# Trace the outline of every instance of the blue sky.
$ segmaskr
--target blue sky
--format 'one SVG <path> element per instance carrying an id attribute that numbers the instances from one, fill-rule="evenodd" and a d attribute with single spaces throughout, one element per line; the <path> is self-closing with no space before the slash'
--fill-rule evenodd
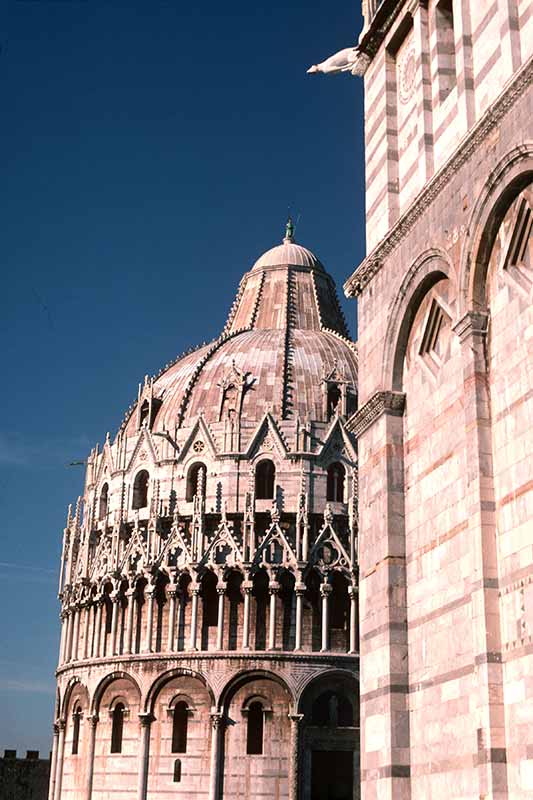
<path id="1" fill-rule="evenodd" d="M 66 509 L 82 489 L 83 470 L 65 464 L 85 457 L 91 446 L 117 428 L 145 373 L 151 374 L 192 344 L 213 338 L 221 331 L 239 280 L 259 254 L 280 241 L 289 203 L 299 221 L 295 237 L 319 255 L 339 287 L 364 255 L 363 100 L 360 78 L 307 76 L 306 67 L 355 42 L 362 23 L 357 2 L 332 4 L 320 0 L 214 3 L 81 1 L 5 0 L 0 9 L 0 121 L 2 250 L 1 332 L 3 400 L 0 418 L 0 504 L 3 526 L 0 560 L 0 747 L 49 750 L 58 637 L 57 571 Z M 342 301 L 354 334 L 355 306 Z"/>

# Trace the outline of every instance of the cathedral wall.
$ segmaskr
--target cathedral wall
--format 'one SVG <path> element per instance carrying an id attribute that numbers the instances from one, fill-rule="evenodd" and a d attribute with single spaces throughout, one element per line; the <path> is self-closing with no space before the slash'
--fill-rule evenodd
<path id="1" fill-rule="evenodd" d="M 224 796 L 236 800 L 260 800 L 260 798 L 278 798 L 284 800 L 289 797 L 288 790 L 290 739 L 290 727 L 287 723 L 290 706 L 288 693 L 278 684 L 271 680 L 256 680 L 248 682 L 234 694 L 228 705 L 227 713 L 230 723 L 227 728 L 224 749 L 224 771 L 223 790 Z M 247 730 L 249 713 L 246 709 L 248 702 L 258 697 L 265 706 L 262 753 L 253 755 L 247 754 Z"/>
<path id="2" fill-rule="evenodd" d="M 140 696 L 137 688 L 129 678 L 119 678 L 110 683 L 104 691 L 97 706 L 99 719 L 96 732 L 92 800 L 106 800 L 111 796 L 115 800 L 130 800 L 136 796 L 139 728 Z M 113 718 L 112 712 L 118 701 L 125 705 L 122 746 L 120 752 L 110 753 L 110 744 L 112 740 Z"/>
<path id="3" fill-rule="evenodd" d="M 205 776 L 209 774 L 210 739 L 211 732 L 210 715 L 211 707 L 209 693 L 200 681 L 191 677 L 182 676 L 167 683 L 155 699 L 154 712 L 155 719 L 151 726 L 150 739 L 150 757 L 151 765 L 148 783 L 147 800 L 168 800 L 193 796 L 199 800 L 208 797 L 208 786 Z M 187 726 L 185 741 L 173 745 L 173 725 L 172 710 L 177 702 L 186 703 L 188 709 Z M 180 762 L 176 770 L 176 759 Z"/>
<path id="4" fill-rule="evenodd" d="M 529 587 L 533 557 L 531 486 L 532 284 L 529 270 L 505 275 L 502 253 L 487 290 L 481 266 L 488 259 L 487 244 L 478 245 L 483 236 L 494 239 L 503 214 L 488 214 L 503 199 L 504 211 L 524 185 L 519 173 L 530 170 L 531 144 L 524 144 L 533 112 L 531 69 L 520 90 L 510 90 L 494 124 L 484 126 L 445 170 L 434 189 L 414 205 L 409 217 L 352 279 L 358 281 L 360 380 L 360 409 L 351 428 L 359 436 L 360 502 L 362 766 L 363 797 L 477 798 L 481 795 L 524 798 L 532 792 L 533 756 L 530 745 L 531 645 Z M 423 341 L 434 298 L 446 312 L 448 354 L 429 363 Z M 404 695 L 411 723 L 394 749 Z M 370 81 L 383 63 L 377 56 L 366 74 Z M 488 313 L 488 335 L 482 331 L 485 309 Z M 403 511 L 398 499 L 403 474 Z M 482 59 L 491 61 L 489 44 Z M 504 55 L 500 81 L 506 79 Z"/>
<path id="5" fill-rule="evenodd" d="M 515 71 L 525 64 L 531 53 L 531 8 L 525 0 L 471 4 L 468 0 L 431 0 L 427 3 L 403 3 L 378 51 L 365 74 L 365 125 L 367 248 L 369 253 L 408 208 L 412 200 L 430 177 L 439 171 L 466 134 L 495 100 Z"/>
<path id="6" fill-rule="evenodd" d="M 530 185 L 509 208 L 497 234 L 491 257 L 488 287 L 488 301 L 490 312 L 489 354 L 490 362 L 492 434 L 494 458 L 494 475 L 500 573 L 500 586 L 505 687 L 506 725 L 509 772 L 509 791 L 513 797 L 526 799 L 533 791 L 533 752 L 530 745 L 533 715 L 530 699 L 533 695 L 533 575 L 531 567 L 533 560 L 533 484 L 531 470 L 531 443 L 533 436 L 533 307 L 531 300 L 533 285 L 533 241 L 530 236 L 529 246 L 518 264 L 509 264 L 509 248 L 513 234 L 520 222 L 525 201 L 533 211 L 533 191 Z"/>
<path id="7" fill-rule="evenodd" d="M 457 315 L 457 292 L 452 280 L 445 279 L 437 282 L 423 299 L 413 321 L 405 355 L 402 388 L 407 397 L 404 418 L 404 460 L 406 564 L 410 702 L 411 760 L 411 784 L 415 797 L 464 798 L 478 780 L 472 756 L 477 747 L 476 729 L 472 722 L 471 700 L 475 683 L 472 665 L 475 657 L 470 584 L 477 568 L 469 527 L 464 477 L 467 473 L 464 421 L 463 368 L 460 342 L 451 329 L 451 322 Z"/>

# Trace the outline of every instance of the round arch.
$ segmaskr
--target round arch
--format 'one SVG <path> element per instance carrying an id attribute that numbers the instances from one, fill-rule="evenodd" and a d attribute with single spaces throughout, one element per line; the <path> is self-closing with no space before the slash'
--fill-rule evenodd
<path id="1" fill-rule="evenodd" d="M 78 676 L 72 676 L 69 680 L 65 689 L 62 702 L 60 705 L 61 717 L 66 718 L 72 696 L 76 688 L 81 688 L 83 694 L 84 694 L 87 705 L 87 712 L 89 708 L 89 692 L 87 687 Z"/>
<path id="2" fill-rule="evenodd" d="M 420 254 L 410 267 L 390 308 L 385 339 L 382 380 L 382 386 L 397 391 L 402 391 L 403 361 L 412 324 L 422 301 L 432 286 L 442 279 L 453 279 L 453 270 L 447 254 L 438 248 L 431 248 Z"/>
<path id="3" fill-rule="evenodd" d="M 148 690 L 144 704 L 144 711 L 153 714 L 157 697 L 166 684 L 175 678 L 186 677 L 198 679 L 207 690 L 212 706 L 216 705 L 214 693 L 205 676 L 191 669 L 181 667 L 169 670 L 156 678 Z"/>
<path id="4" fill-rule="evenodd" d="M 310 689 L 314 688 L 315 685 L 337 679 L 343 679 L 357 685 L 358 687 L 360 678 L 358 672 L 338 668 L 324 671 L 318 674 L 311 676 L 300 688 L 297 695 L 296 706 L 298 713 L 303 713 L 303 700 Z"/>
<path id="5" fill-rule="evenodd" d="M 91 706 L 91 713 L 98 713 L 99 711 L 101 699 L 105 691 L 114 681 L 123 679 L 132 683 L 138 694 L 140 704 L 142 693 L 138 682 L 128 673 L 121 671 L 116 671 L 104 677 L 97 686 L 93 694 Z"/>
<path id="6" fill-rule="evenodd" d="M 462 250 L 460 267 L 459 318 L 463 317 L 468 311 L 486 311 L 486 279 L 489 261 L 495 237 L 509 207 L 520 192 L 533 181 L 533 141 L 516 146 L 503 157 L 488 177 L 476 203 L 470 218 Z"/>
<path id="7" fill-rule="evenodd" d="M 226 710 L 229 702 L 237 690 L 254 680 L 271 680 L 279 685 L 287 694 L 291 706 L 294 707 L 295 703 L 294 693 L 289 685 L 280 675 L 267 670 L 256 669 L 254 670 L 242 670 L 235 674 L 226 684 L 221 691 L 217 707 L 220 710 Z"/>

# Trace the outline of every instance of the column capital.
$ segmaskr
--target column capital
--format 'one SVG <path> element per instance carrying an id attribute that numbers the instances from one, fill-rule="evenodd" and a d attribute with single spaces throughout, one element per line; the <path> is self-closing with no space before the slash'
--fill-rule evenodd
<path id="1" fill-rule="evenodd" d="M 96 728 L 97 725 L 99 721 L 99 715 L 96 713 L 87 716 L 86 719 L 91 729 L 92 728 Z"/>
<path id="2" fill-rule="evenodd" d="M 487 312 L 479 312 L 469 311 L 454 325 L 452 329 L 458 336 L 461 342 L 463 343 L 473 336 L 483 336 L 487 333 L 489 316 Z"/>
<path id="3" fill-rule="evenodd" d="M 189 589 L 192 595 L 196 595 L 196 596 L 200 595 L 201 591 L 201 586 L 198 584 L 194 584 L 189 587 Z"/>
<path id="4" fill-rule="evenodd" d="M 149 727 L 155 718 L 151 712 L 140 712 L 138 716 L 141 727 Z"/>
<path id="5" fill-rule="evenodd" d="M 268 587 L 270 595 L 274 594 L 277 594 L 280 590 L 281 586 L 278 582 L 274 580 L 269 582 L 269 587 Z"/>
<path id="6" fill-rule="evenodd" d="M 307 589 L 306 584 L 302 582 L 297 582 L 299 583 L 296 583 L 294 588 L 296 595 L 304 595 Z"/>
<path id="7" fill-rule="evenodd" d="M 253 589 L 253 583 L 250 581 L 243 581 L 241 585 L 241 592 L 248 595 L 252 593 Z"/>
<path id="8" fill-rule="evenodd" d="M 227 586 L 228 585 L 224 582 L 218 582 L 216 588 L 217 594 L 220 596 L 225 594 Z"/>
<path id="9" fill-rule="evenodd" d="M 293 725 L 298 726 L 300 722 L 304 719 L 304 714 L 300 713 L 290 713 L 289 712 L 288 717 Z"/>
<path id="10" fill-rule="evenodd" d="M 328 583 L 322 583 L 320 586 L 320 592 L 323 597 L 328 596 L 332 593 L 333 589 L 333 587 Z"/>
<path id="11" fill-rule="evenodd" d="M 224 724 L 224 719 L 223 712 L 215 711 L 210 712 L 210 718 L 212 727 L 216 730 L 220 729 Z"/>
<path id="12" fill-rule="evenodd" d="M 352 598 L 357 598 L 359 593 L 359 587 L 356 585 L 351 584 L 348 588 L 348 595 Z"/>
<path id="13" fill-rule="evenodd" d="M 63 718 L 59 718 L 61 719 L 57 719 L 55 725 L 57 726 L 58 732 L 63 732 L 66 728 L 66 720 Z"/>

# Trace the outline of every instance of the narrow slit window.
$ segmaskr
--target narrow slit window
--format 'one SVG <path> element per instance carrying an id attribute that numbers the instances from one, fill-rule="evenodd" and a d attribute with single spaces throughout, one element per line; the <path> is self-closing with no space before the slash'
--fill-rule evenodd
<path id="1" fill-rule="evenodd" d="M 107 516 L 108 512 L 109 487 L 108 483 L 104 483 L 101 490 L 100 494 L 99 505 L 99 520 L 105 520 Z"/>
<path id="2" fill-rule="evenodd" d="M 111 746 L 111 753 L 121 753 L 122 751 L 123 738 L 124 716 L 125 708 L 124 704 L 119 702 L 114 706 L 112 714 L 112 723 Z"/>
<path id="3" fill-rule="evenodd" d="M 73 714 L 73 720 L 72 743 L 72 755 L 77 755 L 79 752 L 80 730 L 82 710 L 78 705 Z"/>
<path id="4" fill-rule="evenodd" d="M 173 781 L 176 782 L 181 782 L 182 770 L 182 764 L 180 759 L 176 759 L 174 762 Z"/>
<path id="5" fill-rule="evenodd" d="M 248 711 L 247 730 L 247 755 L 259 755 L 263 753 L 264 716 L 264 710 L 261 702 L 252 702 L 249 707 Z"/>
<path id="6" fill-rule="evenodd" d="M 187 704 L 182 700 L 175 705 L 173 712 L 172 745 L 172 753 L 186 753 L 187 749 L 188 717 L 189 712 Z"/>

